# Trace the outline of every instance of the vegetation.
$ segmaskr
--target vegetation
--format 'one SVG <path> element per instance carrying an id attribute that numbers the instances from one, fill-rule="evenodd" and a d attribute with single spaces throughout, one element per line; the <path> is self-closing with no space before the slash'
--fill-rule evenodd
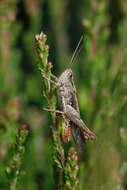
<path id="1" fill-rule="evenodd" d="M 127 53 L 126 37 L 127 23 L 127 3 L 123 0 L 115 0 L 111 1 L 101 0 L 91 1 L 93 0 L 68 1 L 56 0 L 52 1 L 44 0 L 27 0 L 21 1 L 1 0 L 0 3 L 0 92 L 0 190 L 21 190 L 60 189 L 69 190 L 73 189 L 90 190 L 127 190 L 127 155 L 126 151 L 127 147 L 127 119 L 126 115 L 127 109 L 127 63 L 126 59 Z M 84 143 L 84 157 L 81 158 L 77 147 L 71 138 L 66 144 L 62 138 L 62 132 L 64 125 L 64 120 L 54 112 L 49 113 L 43 110 L 44 108 L 57 109 L 58 104 L 55 85 L 49 82 L 53 75 L 58 76 L 67 68 L 68 64 L 81 35 L 85 36 L 84 37 L 83 47 L 73 65 L 74 79 L 75 80 L 81 115 L 87 126 L 95 132 L 97 136 L 97 140 L 93 142 Z"/>

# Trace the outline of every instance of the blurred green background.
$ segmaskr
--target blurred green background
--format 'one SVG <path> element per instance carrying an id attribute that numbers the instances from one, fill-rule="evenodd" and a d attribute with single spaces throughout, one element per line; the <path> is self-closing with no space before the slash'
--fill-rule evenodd
<path id="1" fill-rule="evenodd" d="M 51 132 L 50 127 L 51 123 L 49 115 L 43 111 L 43 107 L 47 107 L 42 95 L 42 85 L 41 76 L 38 70 L 37 63 L 37 57 L 35 49 L 35 35 L 42 31 L 47 34 L 48 42 L 50 49 L 49 59 L 53 64 L 53 73 L 57 76 L 67 68 L 68 64 L 81 35 L 84 35 L 84 41 L 83 48 L 73 66 L 74 77 L 77 89 L 78 98 L 82 117 L 89 128 L 96 132 L 97 136 L 96 142 L 87 144 L 85 151 L 85 160 L 80 161 L 80 170 L 79 174 L 80 180 L 80 190 L 127 190 L 127 90 L 127 61 L 126 57 L 127 39 L 127 0 L 114 0 L 110 1 L 102 0 L 41 0 L 1 0 L 0 3 L 0 190 L 14 189 L 13 187 L 18 177 L 18 189 L 25 190 L 48 190 L 53 189 L 52 156 L 52 151 Z M 19 132 L 21 127 L 26 133 L 27 129 L 24 125 L 29 127 L 29 134 Z M 13 163 L 16 169 L 13 170 Z M 17 151 L 19 157 L 17 160 Z M 14 143 L 17 142 L 17 147 Z M 13 181 L 13 184 L 9 184 Z"/>

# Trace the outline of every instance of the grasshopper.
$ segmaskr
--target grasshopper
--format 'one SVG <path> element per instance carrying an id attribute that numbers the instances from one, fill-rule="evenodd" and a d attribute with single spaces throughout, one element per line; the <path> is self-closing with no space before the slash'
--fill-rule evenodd
<path id="1" fill-rule="evenodd" d="M 70 129 L 72 130 L 72 134 L 76 143 L 80 148 L 81 149 L 83 149 L 84 142 L 85 142 L 88 140 L 94 140 L 96 137 L 96 135 L 88 128 L 87 127 L 81 118 L 80 115 L 79 107 L 77 98 L 76 94 L 76 90 L 73 78 L 73 73 L 71 67 L 71 66 L 65 70 L 58 78 L 56 76 L 55 79 L 56 79 L 55 81 L 49 80 L 54 84 L 55 84 L 57 88 L 58 96 L 60 100 L 62 106 L 62 110 L 61 111 L 57 110 L 50 110 L 46 109 L 44 110 L 50 111 L 54 111 L 63 115 L 65 123 L 66 130 L 67 132 L 71 130 Z M 81 42 L 82 38 L 81 38 L 75 50 L 71 60 L 70 63 L 72 66 L 73 61 L 79 46 Z"/>

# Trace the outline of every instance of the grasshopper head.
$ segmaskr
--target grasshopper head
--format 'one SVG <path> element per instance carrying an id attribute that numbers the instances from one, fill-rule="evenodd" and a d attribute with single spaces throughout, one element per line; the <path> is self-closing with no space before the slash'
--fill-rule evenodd
<path id="1" fill-rule="evenodd" d="M 64 75 L 68 80 L 72 80 L 73 74 L 71 69 L 69 68 L 70 69 L 66 69 L 63 74 L 64 74 Z"/>
<path id="2" fill-rule="evenodd" d="M 65 85 L 63 84 L 68 83 L 72 81 L 73 75 L 72 71 L 69 67 L 69 69 L 67 69 L 62 73 L 58 79 L 58 83 L 61 85 Z"/>

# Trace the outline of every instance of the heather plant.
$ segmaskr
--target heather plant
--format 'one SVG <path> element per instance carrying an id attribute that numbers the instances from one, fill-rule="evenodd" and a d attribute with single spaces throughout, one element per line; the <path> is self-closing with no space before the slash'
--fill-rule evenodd
<path id="1" fill-rule="evenodd" d="M 27 124 L 22 124 L 20 128 L 19 129 L 18 133 L 16 137 L 16 141 L 13 148 L 12 153 L 13 151 L 13 156 L 10 160 L 10 162 L 8 166 L 6 167 L 6 171 L 9 183 L 9 189 L 14 190 L 18 189 L 20 187 L 18 187 L 20 183 L 19 182 L 21 175 L 22 177 L 23 171 L 21 171 L 21 168 L 23 156 L 25 151 L 25 147 L 24 145 L 26 141 L 26 138 L 28 134 L 28 128 Z"/>
<path id="2" fill-rule="evenodd" d="M 62 127 L 61 129 L 62 124 L 64 127 L 64 122 L 63 118 L 59 123 L 61 123 L 61 125 L 57 124 L 57 117 L 55 111 L 51 113 L 52 123 L 52 125 L 51 130 L 52 128 L 53 153 L 52 157 L 53 157 L 54 178 L 55 184 L 54 188 L 57 189 L 75 189 L 79 188 L 79 185 L 77 177 L 78 173 L 77 153 L 76 153 L 74 148 L 69 148 L 67 159 L 64 153 L 65 151 L 62 142 L 61 135 Z M 43 81 L 43 94 L 47 101 L 49 110 L 56 110 L 56 93 L 55 89 L 57 87 L 52 85 L 50 81 L 52 81 L 52 74 L 51 70 L 52 66 L 51 62 L 48 62 L 49 47 L 46 43 L 47 38 L 45 34 L 41 33 L 40 35 L 36 35 L 35 37 L 37 44 L 36 42 L 36 47 L 39 58 L 39 67 Z"/>

